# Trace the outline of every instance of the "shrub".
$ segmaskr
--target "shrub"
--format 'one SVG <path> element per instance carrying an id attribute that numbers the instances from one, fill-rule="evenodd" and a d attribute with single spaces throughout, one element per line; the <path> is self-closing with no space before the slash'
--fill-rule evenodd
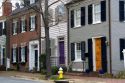
<path id="1" fill-rule="evenodd" d="M 6 70 L 6 67 L 3 65 L 0 66 L 0 71 L 2 71 Z"/>
<path id="2" fill-rule="evenodd" d="M 91 71 L 88 69 L 86 69 L 85 72 L 88 73 Z"/>
<path id="3" fill-rule="evenodd" d="M 46 69 L 46 54 L 42 54 L 39 58 L 40 58 L 40 61 L 41 69 Z"/>
<path id="4" fill-rule="evenodd" d="M 125 71 L 120 71 L 116 76 L 115 74 L 115 78 L 118 78 L 125 79 Z"/>
<path id="5" fill-rule="evenodd" d="M 57 66 L 53 66 L 51 67 L 52 73 L 52 75 L 57 75 L 58 73 L 59 68 Z"/>
<path id="6" fill-rule="evenodd" d="M 41 69 L 41 74 L 46 75 L 44 74 L 48 74 L 47 73 L 46 69 Z"/>

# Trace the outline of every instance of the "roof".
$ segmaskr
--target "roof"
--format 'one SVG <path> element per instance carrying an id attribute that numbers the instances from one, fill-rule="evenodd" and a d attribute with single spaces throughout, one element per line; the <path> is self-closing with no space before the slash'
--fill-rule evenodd
<path id="1" fill-rule="evenodd" d="M 74 4 L 80 1 L 85 1 L 83 0 L 73 0 L 69 1 L 66 5 L 65 3 L 66 6 L 73 4 Z"/>

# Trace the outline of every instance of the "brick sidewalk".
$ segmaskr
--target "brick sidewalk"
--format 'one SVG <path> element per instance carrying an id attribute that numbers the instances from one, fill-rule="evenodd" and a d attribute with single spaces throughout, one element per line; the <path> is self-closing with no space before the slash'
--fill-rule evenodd
<path id="1" fill-rule="evenodd" d="M 105 78 L 91 77 L 79 76 L 65 75 L 64 74 L 65 78 L 69 78 L 66 80 L 74 81 L 74 83 L 125 83 L 125 79 L 111 79 Z M 24 72 L 10 71 L 0 71 L 0 76 L 4 76 L 15 77 L 23 79 L 24 79 L 39 80 L 43 78 L 45 76 L 38 73 L 28 73 Z M 49 81 L 51 80 L 47 81 L 45 79 L 45 83 L 53 83 L 53 81 Z M 72 81 L 71 83 L 73 83 Z"/>

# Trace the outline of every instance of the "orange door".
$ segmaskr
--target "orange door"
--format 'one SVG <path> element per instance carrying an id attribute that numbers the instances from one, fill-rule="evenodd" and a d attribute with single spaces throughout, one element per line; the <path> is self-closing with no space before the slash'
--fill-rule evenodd
<path id="1" fill-rule="evenodd" d="M 101 38 L 97 38 L 96 40 L 95 38 L 95 50 L 96 62 L 96 71 L 100 71 L 98 70 L 102 69 L 102 65 L 101 54 Z"/>

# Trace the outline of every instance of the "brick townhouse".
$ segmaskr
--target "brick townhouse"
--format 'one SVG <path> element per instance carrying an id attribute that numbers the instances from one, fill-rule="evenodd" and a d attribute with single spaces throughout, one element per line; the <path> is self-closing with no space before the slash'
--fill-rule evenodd
<path id="1" fill-rule="evenodd" d="M 38 71 L 40 70 L 39 65 L 39 56 L 40 52 L 39 49 L 39 44 L 40 30 L 41 32 L 40 27 L 41 19 L 39 13 L 38 13 L 32 9 L 28 8 L 25 6 L 19 6 L 17 3 L 17 7 L 12 13 L 9 17 L 8 23 L 9 23 L 8 29 L 9 31 L 9 55 L 11 60 L 10 65 L 11 63 L 10 68 L 15 69 L 21 71 L 30 71 L 36 69 L 34 70 Z M 33 7 L 37 7 L 36 4 L 38 3 L 34 0 L 30 0 L 27 4 L 32 6 Z"/>

